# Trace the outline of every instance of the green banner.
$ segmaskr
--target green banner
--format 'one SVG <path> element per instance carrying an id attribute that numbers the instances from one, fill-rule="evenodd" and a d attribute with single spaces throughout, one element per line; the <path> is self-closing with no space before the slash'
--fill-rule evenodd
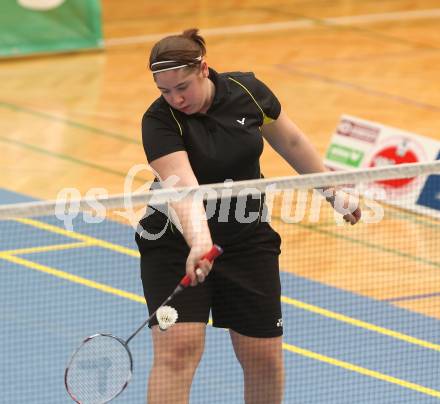
<path id="1" fill-rule="evenodd" d="M 39 53 L 60 52 L 102 47 L 101 12 L 99 0 L 1 0 L 0 27 L 0 57 L 4 57 Z"/>
<path id="2" fill-rule="evenodd" d="M 364 152 L 363 151 L 344 146 L 336 144 L 331 144 L 326 156 L 327 159 L 333 161 L 337 162 L 354 167 L 359 167 L 360 164 L 364 156 Z"/>

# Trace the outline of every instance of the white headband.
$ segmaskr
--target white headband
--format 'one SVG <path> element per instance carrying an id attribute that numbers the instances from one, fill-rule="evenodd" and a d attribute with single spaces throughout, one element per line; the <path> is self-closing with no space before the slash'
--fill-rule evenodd
<path id="1" fill-rule="evenodd" d="M 163 61 L 155 62 L 151 64 L 150 69 L 151 69 L 153 74 L 160 72 L 177 69 L 189 66 L 193 64 L 194 63 L 184 64 L 183 64 L 171 67 L 155 70 L 154 71 L 152 70 L 155 65 L 157 65 L 167 63 L 179 63 L 178 61 L 172 60 L 166 60 L 168 61 Z M 200 62 L 202 60 L 202 56 L 198 56 L 200 57 L 195 58 L 195 63 L 198 62 Z"/>

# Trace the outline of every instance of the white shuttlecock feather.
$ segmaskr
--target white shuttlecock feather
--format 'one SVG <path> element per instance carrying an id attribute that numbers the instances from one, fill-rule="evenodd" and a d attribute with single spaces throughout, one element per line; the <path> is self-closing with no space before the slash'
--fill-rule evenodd
<path id="1" fill-rule="evenodd" d="M 178 318 L 178 314 L 176 310 L 172 307 L 170 306 L 164 306 L 160 308 L 159 308 L 156 314 L 157 319 L 159 324 L 159 327 L 161 331 L 165 331 L 166 330 L 176 323 L 176 322 Z"/>

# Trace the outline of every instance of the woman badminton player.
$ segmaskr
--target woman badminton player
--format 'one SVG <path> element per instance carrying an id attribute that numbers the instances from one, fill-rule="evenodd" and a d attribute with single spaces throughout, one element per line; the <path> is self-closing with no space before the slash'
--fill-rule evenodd
<path id="1" fill-rule="evenodd" d="M 244 220 L 237 220 L 236 211 L 242 201 L 232 197 L 225 209 L 218 200 L 215 213 L 208 215 L 202 202 L 195 206 L 184 200 L 172 203 L 169 211 L 149 208 L 138 229 L 136 239 L 141 256 L 141 273 L 144 291 L 150 313 L 154 312 L 186 272 L 191 277 L 193 287 L 180 294 L 171 304 L 178 311 L 178 323 L 165 333 L 161 333 L 156 322 L 151 322 L 154 350 L 154 360 L 148 382 L 148 404 L 188 403 L 192 380 L 204 349 L 205 328 L 211 311 L 214 327 L 228 328 L 236 356 L 243 369 L 245 390 L 244 399 L 247 404 L 281 404 L 283 394 L 282 323 L 279 269 L 280 237 L 262 217 L 264 201 L 247 197 Z M 263 137 L 300 174 L 326 172 L 320 157 L 304 135 L 287 116 L 273 92 L 251 73 L 219 73 L 207 66 L 205 42 L 194 28 L 181 34 L 164 38 L 154 45 L 149 58 L 150 70 L 161 95 L 148 109 L 142 118 L 142 137 L 147 160 L 158 176 L 155 185 L 167 187 L 167 178 L 179 178 L 174 186 L 186 186 L 261 178 L 259 159 L 263 149 Z M 213 241 L 225 250 L 213 265 L 201 258 L 213 246 Z M 361 216 L 357 209 L 343 218 L 354 225 Z"/>

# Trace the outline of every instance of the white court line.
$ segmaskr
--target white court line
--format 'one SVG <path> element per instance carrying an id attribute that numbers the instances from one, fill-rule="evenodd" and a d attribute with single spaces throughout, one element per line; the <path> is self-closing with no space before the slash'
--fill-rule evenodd
<path id="1" fill-rule="evenodd" d="M 365 24 L 381 22 L 401 21 L 405 21 L 421 19 L 433 19 L 440 18 L 440 9 L 427 9 L 423 10 L 407 11 L 372 14 L 336 17 L 317 19 L 307 19 L 293 20 L 281 22 L 223 27 L 202 29 L 200 31 L 203 36 L 229 35 L 268 32 L 316 27 L 324 25 L 337 25 L 339 26 Z M 178 34 L 182 32 L 166 32 L 154 34 L 117 38 L 110 38 L 104 41 L 105 47 L 110 47 L 150 42 L 155 42 L 166 36 Z"/>

